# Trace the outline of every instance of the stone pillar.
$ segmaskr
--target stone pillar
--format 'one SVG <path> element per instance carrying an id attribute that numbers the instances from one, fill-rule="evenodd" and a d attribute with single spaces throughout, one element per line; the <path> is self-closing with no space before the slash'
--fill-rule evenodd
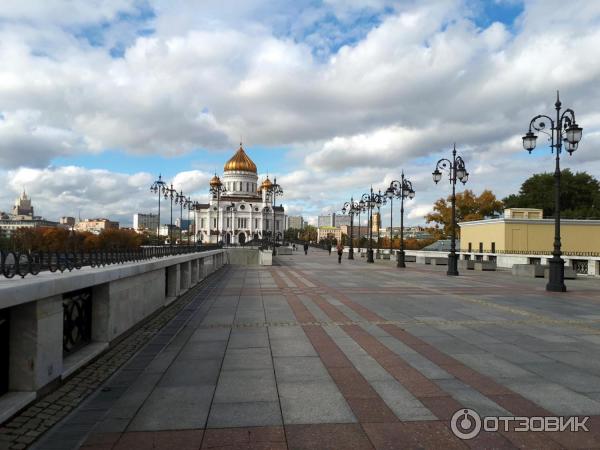
<path id="1" fill-rule="evenodd" d="M 181 283 L 180 289 L 181 293 L 188 290 L 191 285 L 191 262 L 187 261 L 180 264 L 180 285 Z"/>
<path id="2" fill-rule="evenodd" d="M 11 308 L 10 333 L 9 382 L 9 389 L 16 391 L 36 391 L 61 376 L 63 369 L 63 318 L 62 295 L 57 295 Z"/>
<path id="3" fill-rule="evenodd" d="M 166 268 L 167 272 L 167 288 L 166 290 L 168 298 L 174 298 L 180 296 L 180 268 L 179 264 L 175 264 Z"/>
<path id="4" fill-rule="evenodd" d="M 111 326 L 113 322 L 110 299 L 110 283 L 105 283 L 92 287 L 92 341 L 101 342 L 110 342 L 118 330 L 111 330 Z"/>
<path id="5" fill-rule="evenodd" d="M 193 259 L 195 260 L 190 261 L 191 265 L 191 286 L 195 286 L 198 283 L 199 279 L 198 270 L 199 260 L 197 259 Z"/>
<path id="6" fill-rule="evenodd" d="M 592 259 L 588 260 L 588 274 L 591 275 L 599 276 L 600 274 L 600 260 L 590 260 Z"/>
<path id="7" fill-rule="evenodd" d="M 203 280 L 206 276 L 205 271 L 204 258 L 200 258 L 198 261 L 198 279 L 199 281 Z"/>

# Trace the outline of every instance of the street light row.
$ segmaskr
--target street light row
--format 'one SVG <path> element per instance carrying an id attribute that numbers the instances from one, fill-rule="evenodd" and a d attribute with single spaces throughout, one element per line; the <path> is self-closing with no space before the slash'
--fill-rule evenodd
<path id="1" fill-rule="evenodd" d="M 169 239 L 171 245 L 173 241 L 173 203 L 180 206 L 180 232 L 179 241 L 182 242 L 183 212 L 183 208 L 187 209 L 188 219 L 188 225 L 189 223 L 189 215 L 191 210 L 196 210 L 199 205 L 198 201 L 192 201 L 190 197 L 184 195 L 181 189 L 178 193 L 171 182 L 170 186 L 164 181 L 162 179 L 160 173 L 158 179 L 154 181 L 150 187 L 151 193 L 158 194 L 158 214 L 157 239 L 160 240 L 160 215 L 161 211 L 160 206 L 161 199 L 163 196 L 165 200 L 170 200 L 170 216 Z M 190 239 L 189 228 L 187 238 L 189 245 Z M 196 228 L 194 225 L 194 232 L 196 232 Z"/>
<path id="2" fill-rule="evenodd" d="M 564 261 L 561 257 L 560 216 L 560 155 L 564 145 L 570 156 L 577 149 L 582 136 L 582 129 L 575 120 L 575 112 L 570 108 L 561 113 L 561 103 L 558 91 L 555 106 L 556 115 L 554 119 L 547 115 L 537 115 L 530 122 L 528 131 L 522 138 L 524 149 L 531 153 L 536 146 L 537 136 L 534 131 L 546 134 L 552 150 L 555 154 L 554 190 L 555 198 L 555 232 L 552 257 L 549 262 L 549 279 L 546 290 L 564 292 L 566 288 L 564 281 Z M 359 214 L 359 232 L 360 230 L 360 213 L 368 212 L 370 228 L 367 263 L 373 263 L 372 232 L 373 225 L 372 220 L 374 208 L 380 209 L 389 198 L 391 207 L 394 198 L 401 198 L 401 225 L 400 250 L 397 255 L 397 267 L 405 267 L 403 229 L 404 198 L 412 199 L 415 195 L 412 183 L 406 179 L 402 171 L 400 181 L 393 181 L 384 193 L 379 192 L 375 193 L 371 187 L 370 192 L 363 194 L 360 201 L 356 202 L 353 198 L 343 206 L 342 212 L 351 216 L 351 239 L 348 259 L 353 259 L 353 216 Z M 451 159 L 443 158 L 438 161 L 432 174 L 433 180 L 436 184 L 442 179 L 443 171 L 447 171 L 452 189 L 452 198 L 451 247 L 448 257 L 448 276 L 458 276 L 458 256 L 456 252 L 456 184 L 459 180 L 464 186 L 470 177 L 462 157 L 458 155 L 454 144 Z M 392 242 L 390 238 L 390 254 L 392 251 Z M 392 231 L 392 217 L 389 224 Z"/>

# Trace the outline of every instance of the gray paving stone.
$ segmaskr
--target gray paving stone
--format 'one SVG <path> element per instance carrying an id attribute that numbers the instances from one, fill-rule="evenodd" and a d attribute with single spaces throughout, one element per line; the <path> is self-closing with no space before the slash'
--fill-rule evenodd
<path id="1" fill-rule="evenodd" d="M 208 421 L 208 428 L 252 427 L 271 426 L 282 426 L 281 410 L 278 401 L 270 402 L 255 402 L 233 403 L 213 403 Z"/>
<path id="2" fill-rule="evenodd" d="M 521 366 L 531 372 L 536 374 L 542 378 L 559 384 L 569 389 L 582 393 L 590 393 L 600 391 L 600 377 L 587 372 L 559 362 L 545 362 L 543 363 L 526 363 Z"/>
<path id="3" fill-rule="evenodd" d="M 203 341 L 220 341 L 229 339 L 230 332 L 230 328 L 199 328 L 194 332 L 190 338 L 190 342 Z"/>
<path id="4" fill-rule="evenodd" d="M 228 349 L 223 362 L 222 370 L 233 370 L 256 369 L 265 369 L 272 368 L 272 363 L 271 354 L 269 348 L 246 348 L 244 349 Z"/>
<path id="5" fill-rule="evenodd" d="M 600 403 L 557 384 L 538 380 L 517 380 L 505 379 L 504 384 L 511 389 L 526 397 L 557 415 L 596 415 L 600 414 Z"/>
<path id="6" fill-rule="evenodd" d="M 199 360 L 214 359 L 221 360 L 225 352 L 227 341 L 211 341 L 207 342 L 203 341 L 195 341 L 193 342 L 188 342 L 182 349 L 177 358 L 182 359 Z"/>
<path id="7" fill-rule="evenodd" d="M 455 379 L 449 380 L 437 380 L 436 382 L 442 389 L 450 394 L 463 405 L 474 410 L 483 417 L 496 416 L 511 416 L 512 414 L 482 394 L 469 386 Z"/>
<path id="8" fill-rule="evenodd" d="M 275 377 L 272 369 L 261 369 L 257 370 L 223 370 L 220 374 L 217 387 L 214 398 L 214 402 L 221 403 L 225 403 L 266 402 L 278 400 L 277 389 L 275 381 Z"/>
<path id="9" fill-rule="evenodd" d="M 160 387 L 155 389 L 134 418 L 128 428 L 128 431 L 170 430 L 203 428 L 206 422 L 215 386 L 211 385 Z"/>
<path id="10" fill-rule="evenodd" d="M 516 378 L 521 377 L 531 377 L 533 374 L 525 369 L 517 365 L 497 357 L 491 354 L 487 353 L 485 354 L 479 354 L 475 355 L 471 354 L 455 354 L 454 357 L 460 361 L 484 374 L 495 378 L 500 377 L 504 378 L 508 377 L 512 377 Z"/>
<path id="11" fill-rule="evenodd" d="M 159 385 L 163 387 L 190 386 L 208 384 L 216 384 L 218 378 L 221 365 L 221 360 L 215 359 L 176 359 L 171 365 L 161 379 Z"/>
<path id="12" fill-rule="evenodd" d="M 320 381 L 318 380 L 331 381 L 330 375 L 318 356 L 310 357 L 273 357 L 275 371 L 278 383 L 287 382 Z"/>
<path id="13" fill-rule="evenodd" d="M 271 350 L 274 357 L 290 357 L 294 356 L 298 357 L 307 356 L 318 356 L 308 338 L 304 337 L 304 339 L 271 339 Z"/>
<path id="14" fill-rule="evenodd" d="M 437 420 L 437 417 L 434 415 L 419 401 L 394 379 L 383 381 L 371 381 L 370 383 L 388 406 L 400 420 L 405 421 L 430 420 Z"/>
<path id="15" fill-rule="evenodd" d="M 285 424 L 337 423 L 353 423 L 357 421 L 349 406 L 333 382 L 319 381 L 307 382 L 283 383 L 278 384 L 281 407 Z"/>

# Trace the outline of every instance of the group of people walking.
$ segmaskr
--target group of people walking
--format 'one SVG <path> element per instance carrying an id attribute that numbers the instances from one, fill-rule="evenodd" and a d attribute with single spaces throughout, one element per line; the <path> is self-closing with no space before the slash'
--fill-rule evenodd
<path id="1" fill-rule="evenodd" d="M 336 245 L 336 249 L 338 256 L 338 263 L 341 264 L 344 247 L 342 243 L 340 242 Z M 304 252 L 306 256 L 308 253 L 309 244 L 305 242 L 303 246 Z M 333 246 L 330 242 L 328 245 L 328 249 L 329 255 L 331 255 Z M 293 251 L 297 251 L 296 245 L 294 242 L 293 247 Z"/>

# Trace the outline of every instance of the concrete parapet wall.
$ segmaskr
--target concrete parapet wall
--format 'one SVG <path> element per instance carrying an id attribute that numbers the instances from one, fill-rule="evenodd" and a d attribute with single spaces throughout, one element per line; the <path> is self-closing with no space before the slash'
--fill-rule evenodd
<path id="1" fill-rule="evenodd" d="M 95 268 L 87 267 L 77 271 L 61 273 L 43 273 L 37 276 L 23 279 L 16 278 L 0 280 L 0 309 L 8 310 L 10 327 L 9 350 L 9 378 L 10 402 L 0 395 L 0 423 L 35 398 L 36 394 L 50 384 L 72 373 L 133 327 L 222 266 L 226 261 L 224 249 L 186 254 L 146 261 Z M 64 321 L 67 316 L 64 310 L 65 295 L 85 289 L 91 316 L 91 342 L 81 347 L 77 346 L 67 354 L 63 348 Z M 15 395 L 23 394 L 23 404 L 15 400 Z"/>

